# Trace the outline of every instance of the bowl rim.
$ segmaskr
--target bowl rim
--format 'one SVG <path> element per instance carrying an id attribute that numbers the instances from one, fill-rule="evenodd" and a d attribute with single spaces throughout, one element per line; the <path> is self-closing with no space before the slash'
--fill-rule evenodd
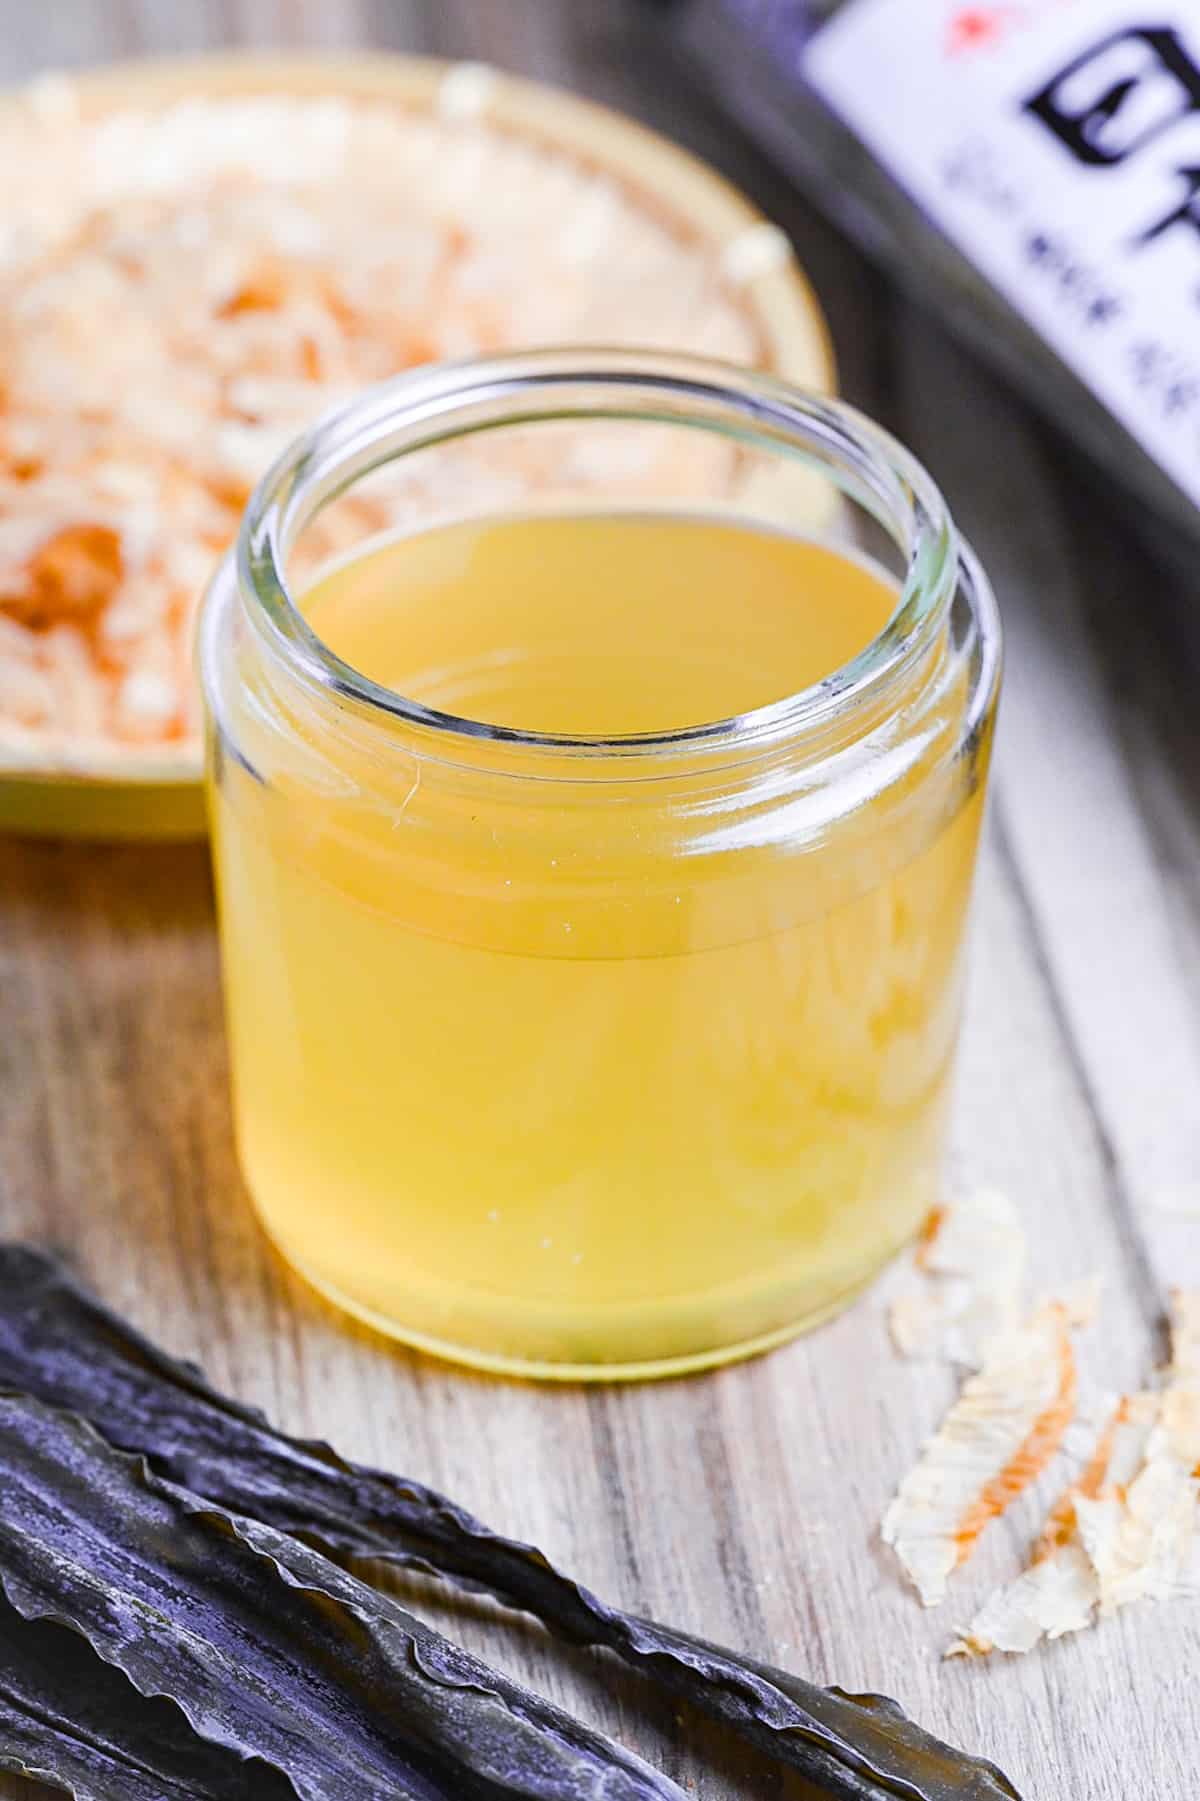
<path id="1" fill-rule="evenodd" d="M 77 70 L 52 71 L 0 92 L 0 119 L 28 103 L 42 81 L 66 80 L 84 118 L 98 118 L 131 106 L 152 107 L 199 95 L 216 98 L 270 93 L 301 97 L 332 96 L 399 103 L 419 112 L 436 110 L 447 78 L 471 68 L 481 76 L 480 121 L 572 154 L 616 177 L 646 211 L 727 253 L 729 246 L 761 229 L 763 254 L 735 286 L 765 349 L 759 369 L 825 393 L 835 392 L 836 374 L 831 339 L 822 308 L 784 233 L 729 180 L 694 153 L 619 111 L 561 88 L 489 65 L 387 51 L 336 52 L 239 50 L 119 61 Z M 203 746 L 191 741 L 145 753 L 132 746 L 99 756 L 48 748 L 44 758 L 29 748 L 0 745 L 0 784 L 86 788 L 187 787 L 203 779 Z"/>

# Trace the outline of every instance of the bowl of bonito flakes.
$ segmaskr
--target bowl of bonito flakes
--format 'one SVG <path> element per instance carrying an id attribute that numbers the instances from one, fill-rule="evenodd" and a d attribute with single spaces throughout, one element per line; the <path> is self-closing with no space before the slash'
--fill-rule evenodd
<path id="1" fill-rule="evenodd" d="M 565 341 L 672 347 L 754 364 L 820 388 L 832 380 L 821 316 L 781 234 L 701 162 L 615 114 L 487 68 L 374 55 L 350 59 L 237 57 L 132 65 L 75 76 L 44 75 L 0 105 L 0 160 L 11 175 L 0 225 L 0 826 L 105 836 L 193 835 L 203 831 L 200 717 L 191 659 L 196 611 L 216 561 L 233 539 L 250 489 L 283 447 L 317 416 L 364 388 L 427 361 Z"/>

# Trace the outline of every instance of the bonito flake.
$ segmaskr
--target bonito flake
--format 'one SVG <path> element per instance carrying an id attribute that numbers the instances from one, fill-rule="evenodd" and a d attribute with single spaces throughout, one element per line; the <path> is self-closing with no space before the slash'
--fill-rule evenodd
<path id="1" fill-rule="evenodd" d="M 982 1367 L 969 1380 L 887 1511 L 882 1528 L 883 1540 L 893 1548 L 927 1607 L 943 1600 L 950 1574 L 970 1556 L 983 1530 L 1033 1482 L 1056 1453 L 1075 1411 L 1077 1380 L 1068 1309 L 1059 1302 L 1040 1305 L 1022 1325 L 997 1333 L 990 1341 Z"/>
<path id="2" fill-rule="evenodd" d="M 440 111 L 334 98 L 277 95 L 183 100 L 158 110 L 118 110 L 94 121 L 80 117 L 71 83 L 42 84 L 0 118 L 0 163 L 10 174 L 0 226 L 0 747 L 7 758 L 80 762 L 87 753 L 145 749 L 194 758 L 199 723 L 190 654 L 195 608 L 217 558 L 231 541 L 251 486 L 299 430 L 364 386 L 424 362 L 538 343 L 637 343 L 754 362 L 762 352 L 753 318 L 716 246 L 702 243 L 605 172 L 558 148 L 472 116 L 479 89 L 450 75 Z M 445 476 L 457 492 L 490 499 L 498 471 L 476 454 Z M 409 493 L 352 523 L 358 537 L 398 522 L 424 497 Z M 323 555 L 343 547 L 328 533 Z"/>
<path id="3" fill-rule="evenodd" d="M 1037 1544 L 1031 1568 L 990 1597 L 947 1655 L 981 1655 L 993 1651 L 1026 1652 L 1042 1641 L 1080 1630 L 1135 1601 L 1171 1598 L 1188 1588 L 1195 1559 L 1200 1500 L 1200 1292 L 1178 1292 L 1173 1298 L 1172 1359 L 1161 1386 L 1123 1399 L 1102 1432 L 1086 1469 L 1051 1511 Z"/>
<path id="4" fill-rule="evenodd" d="M 995 1190 L 982 1190 L 934 1210 L 914 1261 L 925 1280 L 898 1297 L 890 1309 L 889 1322 L 894 1343 L 906 1357 L 932 1356 L 978 1369 L 995 1335 L 1014 1329 L 1022 1319 L 1029 1243 L 1017 1209 L 1005 1195 Z"/>

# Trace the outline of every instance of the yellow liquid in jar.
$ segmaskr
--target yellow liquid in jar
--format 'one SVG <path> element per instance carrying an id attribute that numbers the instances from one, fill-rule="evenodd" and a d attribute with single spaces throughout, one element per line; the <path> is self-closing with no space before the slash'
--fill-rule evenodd
<path id="1" fill-rule="evenodd" d="M 801 847 L 740 844 L 682 856 L 648 784 L 608 810 L 559 804 L 546 783 L 510 781 L 501 806 L 438 791 L 438 770 L 415 759 L 388 807 L 369 806 L 367 753 L 333 739 L 321 748 L 341 780 L 261 786 L 225 757 L 214 810 L 238 1131 L 244 1171 L 264 1223 L 284 1252 L 327 1294 L 398 1336 L 479 1364 L 545 1374 L 653 1373 L 710 1362 L 776 1341 L 847 1299 L 912 1232 L 934 1199 L 958 1009 L 960 948 L 978 829 L 980 788 L 927 827 L 869 812 Z M 778 700 L 832 672 L 874 639 L 897 603 L 894 585 L 874 567 L 819 544 L 714 518 L 586 514 L 468 522 L 389 542 L 328 573 L 303 602 L 312 627 L 347 663 L 409 698 L 458 715 L 545 733 L 614 735 L 693 726 Z M 292 722 L 300 743 L 330 727 Z"/>

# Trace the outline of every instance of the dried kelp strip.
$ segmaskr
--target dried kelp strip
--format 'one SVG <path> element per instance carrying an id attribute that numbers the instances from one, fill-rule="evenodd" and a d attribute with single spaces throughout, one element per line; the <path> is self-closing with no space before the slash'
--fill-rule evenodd
<path id="1" fill-rule="evenodd" d="M 173 1703 L 145 1699 L 118 1670 L 101 1661 L 77 1632 L 42 1621 L 27 1621 L 0 1598 L 0 1769 L 63 1787 L 80 1801 L 296 1801 L 290 1783 L 258 1761 L 249 1762 L 194 1735 Z"/>
<path id="2" fill-rule="evenodd" d="M 0 1394 L 0 1466 L 4 1471 L 4 1504 L 0 1512 L 0 1587 L 22 1619 L 70 1624 L 143 1695 L 172 1699 L 197 1735 L 242 1757 L 259 1757 L 287 1776 L 301 1801 L 682 1801 L 682 1791 L 635 1758 L 472 1658 L 315 1550 L 261 1523 L 239 1520 L 147 1471 L 144 1460 L 115 1450 L 84 1420 L 27 1398 Z"/>
<path id="3" fill-rule="evenodd" d="M 438 1493 L 409 1480 L 348 1463 L 324 1443 L 293 1439 L 273 1429 L 262 1415 L 217 1393 L 195 1368 L 167 1356 L 79 1288 L 57 1263 L 27 1246 L 0 1246 L 0 1382 L 86 1414 L 112 1442 L 147 1455 L 162 1472 L 214 1501 L 316 1543 L 339 1558 L 378 1558 L 452 1579 L 535 1615 L 570 1641 L 609 1649 L 673 1694 L 697 1706 L 843 1801 L 1019 1801 L 1016 1790 L 996 1768 L 934 1740 L 889 1703 L 822 1688 L 609 1606 L 550 1564 L 539 1550 L 498 1536 Z"/>

